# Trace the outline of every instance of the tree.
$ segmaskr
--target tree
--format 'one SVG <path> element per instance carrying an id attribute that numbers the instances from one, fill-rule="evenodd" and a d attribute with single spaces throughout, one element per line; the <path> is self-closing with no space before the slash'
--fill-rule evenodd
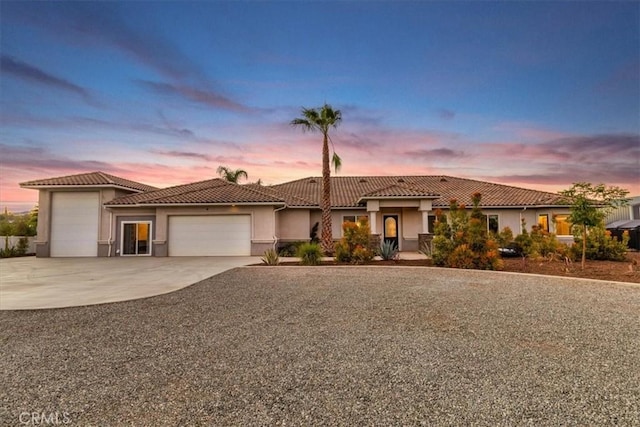
<path id="1" fill-rule="evenodd" d="M 571 212 L 568 218 L 573 227 L 579 227 L 582 237 L 582 247 L 581 268 L 584 269 L 586 260 L 586 254 L 587 236 L 589 227 L 595 227 L 602 224 L 606 215 L 614 208 L 627 204 L 626 197 L 629 191 L 615 186 L 608 187 L 603 184 L 595 185 L 584 182 L 573 183 L 571 188 L 558 192 L 570 206 Z"/>
<path id="2" fill-rule="evenodd" d="M 218 175 L 223 179 L 229 182 L 235 183 L 237 184 L 240 178 L 243 177 L 248 180 L 248 175 L 246 171 L 242 169 L 233 170 L 228 167 L 224 166 L 218 166 L 217 171 Z"/>
<path id="3" fill-rule="evenodd" d="M 329 104 L 324 104 L 321 108 L 309 109 L 303 107 L 301 111 L 303 117 L 292 120 L 290 124 L 295 127 L 301 127 L 303 131 L 319 132 L 323 135 L 322 158 L 322 189 L 321 208 L 322 212 L 321 221 L 321 243 L 324 253 L 328 255 L 333 253 L 333 243 L 331 217 L 331 193 L 329 147 L 329 142 L 333 143 L 329 136 L 329 130 L 338 126 L 342 119 L 341 110 L 334 110 Z M 337 173 L 341 165 L 341 158 L 336 154 L 334 148 L 331 161 Z"/>

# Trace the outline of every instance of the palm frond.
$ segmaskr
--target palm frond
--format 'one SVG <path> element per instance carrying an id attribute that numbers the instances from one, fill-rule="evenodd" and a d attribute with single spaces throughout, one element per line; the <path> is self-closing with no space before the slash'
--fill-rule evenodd
<path id="1" fill-rule="evenodd" d="M 340 157 L 337 153 L 333 152 L 332 161 L 331 161 L 334 168 L 335 173 L 338 173 L 342 165 L 342 161 Z"/>

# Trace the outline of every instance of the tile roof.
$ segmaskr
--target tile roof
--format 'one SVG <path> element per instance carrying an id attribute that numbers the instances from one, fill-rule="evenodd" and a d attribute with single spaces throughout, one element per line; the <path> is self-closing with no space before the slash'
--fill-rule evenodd
<path id="1" fill-rule="evenodd" d="M 20 187 L 31 188 L 50 187 L 85 186 L 89 187 L 96 186 L 104 187 L 105 186 L 111 186 L 124 188 L 141 192 L 155 190 L 158 188 L 122 178 L 102 172 L 101 171 L 72 175 L 31 181 L 20 183 Z"/>
<path id="2" fill-rule="evenodd" d="M 425 191 L 424 189 L 419 189 L 409 186 L 401 184 L 391 184 L 391 185 L 366 193 L 361 196 L 361 200 L 367 199 L 388 198 L 439 198 L 439 195 L 432 192 Z"/>
<path id="3" fill-rule="evenodd" d="M 266 191 L 261 191 L 256 188 L 235 184 L 217 178 L 208 180 L 166 188 L 148 192 L 120 197 L 104 204 L 110 206 L 143 205 L 155 205 L 178 204 L 186 205 L 193 204 L 213 204 L 260 203 L 285 204 L 283 198 L 275 196 Z"/>
<path id="4" fill-rule="evenodd" d="M 261 204 L 266 203 L 297 208 L 316 208 L 320 206 L 322 181 L 321 177 L 310 177 L 275 185 L 265 186 L 254 184 L 240 185 L 227 182 L 218 178 L 160 189 L 100 172 L 82 174 L 24 182 L 19 185 L 27 188 L 112 186 L 140 192 L 115 199 L 105 204 L 110 206 L 216 204 Z M 385 198 L 389 199 L 418 198 L 432 199 L 434 208 L 447 208 L 452 198 L 468 206 L 472 205 L 471 196 L 478 191 L 482 196 L 481 207 L 525 207 L 563 205 L 559 195 L 551 193 L 469 179 L 438 175 L 434 176 L 371 176 L 331 177 L 332 191 L 331 204 L 333 208 L 361 208 L 367 199 Z"/>
<path id="5" fill-rule="evenodd" d="M 335 208 L 362 207 L 361 199 L 368 196 L 373 197 L 400 198 L 424 196 L 433 199 L 433 206 L 447 208 L 451 199 L 455 199 L 468 206 L 472 205 L 471 195 L 477 192 L 482 195 L 481 207 L 507 207 L 561 205 L 561 200 L 558 194 L 474 180 L 447 176 L 361 176 L 359 177 L 332 177 L 332 190 L 331 205 Z M 306 200 L 306 204 L 296 203 L 292 200 L 287 200 L 288 205 L 294 207 L 319 206 L 321 198 L 321 177 L 310 177 L 268 187 L 282 194 L 284 198 L 293 196 Z"/>

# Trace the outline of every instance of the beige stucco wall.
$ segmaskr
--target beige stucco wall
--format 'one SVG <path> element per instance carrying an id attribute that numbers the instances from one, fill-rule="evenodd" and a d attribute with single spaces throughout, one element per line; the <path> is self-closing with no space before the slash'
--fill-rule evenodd
<path id="1" fill-rule="evenodd" d="M 310 211 L 307 209 L 286 209 L 277 212 L 276 231 L 276 235 L 279 241 L 294 241 L 309 240 L 310 232 L 312 225 Z"/>

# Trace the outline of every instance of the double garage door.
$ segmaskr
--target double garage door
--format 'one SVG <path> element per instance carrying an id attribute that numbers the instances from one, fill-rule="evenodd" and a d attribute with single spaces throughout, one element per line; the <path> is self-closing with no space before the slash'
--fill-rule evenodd
<path id="1" fill-rule="evenodd" d="M 211 216 L 169 216 L 168 251 L 169 256 L 249 256 L 251 252 L 251 215 L 213 215 Z"/>

